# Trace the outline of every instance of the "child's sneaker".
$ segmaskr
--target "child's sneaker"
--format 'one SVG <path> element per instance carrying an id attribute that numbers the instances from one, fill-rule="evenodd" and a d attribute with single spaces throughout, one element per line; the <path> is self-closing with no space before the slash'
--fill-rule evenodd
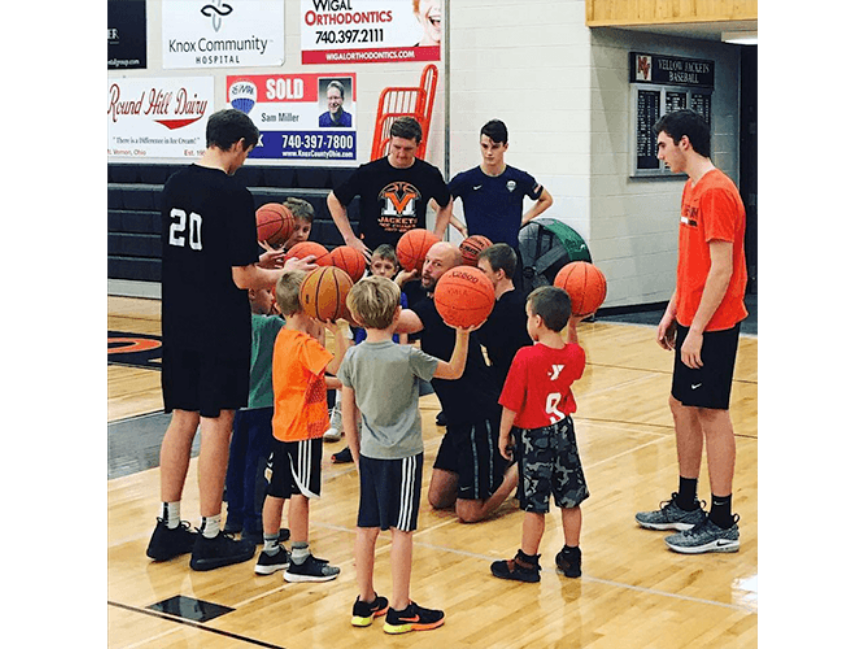
<path id="1" fill-rule="evenodd" d="M 564 547 L 556 556 L 555 561 L 556 565 L 559 572 L 569 578 L 577 578 L 581 576 L 581 551 L 579 547 L 573 548 Z"/>
<path id="2" fill-rule="evenodd" d="M 323 438 L 325 442 L 335 442 L 340 440 L 342 436 L 342 432 L 338 429 L 334 427 L 331 427 L 324 433 Z"/>
<path id="3" fill-rule="evenodd" d="M 291 561 L 284 573 L 284 580 L 291 583 L 302 582 L 323 582 L 333 580 L 339 575 L 340 571 L 338 567 L 330 565 L 326 560 L 315 558 L 311 553 L 302 564 L 297 564 Z"/>
<path id="4" fill-rule="evenodd" d="M 386 615 L 385 623 L 383 627 L 384 632 L 390 634 L 400 634 L 409 632 L 435 629 L 443 625 L 445 616 L 444 611 L 422 608 L 412 601 L 407 608 L 401 611 L 389 608 Z"/>
<path id="5" fill-rule="evenodd" d="M 530 583 L 536 583 L 540 581 L 539 554 L 534 557 L 524 554 L 520 548 L 513 559 L 496 561 L 491 564 L 491 571 L 494 576 L 504 579 L 520 581 Z"/>
<path id="6" fill-rule="evenodd" d="M 279 544 L 277 553 L 271 556 L 262 551 L 259 557 L 254 570 L 256 575 L 270 575 L 280 570 L 288 569 L 290 563 L 290 559 L 287 549 L 281 544 Z"/>
<path id="7" fill-rule="evenodd" d="M 196 532 L 191 531 L 189 522 L 182 521 L 178 527 L 172 529 L 167 526 L 162 518 L 157 518 L 157 524 L 152 534 L 146 553 L 148 557 L 156 561 L 166 561 L 181 555 L 191 553 L 197 536 Z"/>
<path id="8" fill-rule="evenodd" d="M 215 538 L 207 539 L 200 531 L 195 540 L 190 561 L 190 567 L 196 571 L 206 571 L 246 561 L 253 557 L 257 546 L 250 541 L 235 540 L 222 530 Z"/>
<path id="9" fill-rule="evenodd" d="M 387 598 L 376 595 L 373 602 L 369 603 L 361 601 L 359 595 L 353 606 L 351 624 L 356 627 L 367 627 L 371 625 L 375 617 L 379 617 L 386 614 L 388 610 L 388 602 Z"/>
<path id="10" fill-rule="evenodd" d="M 333 463 L 349 463 L 353 462 L 350 449 L 349 447 L 345 447 L 345 448 L 337 453 L 333 454 L 331 459 Z"/>
<path id="11" fill-rule="evenodd" d="M 659 510 L 637 513 L 635 517 L 638 524 L 645 528 L 655 530 L 676 530 L 681 531 L 688 530 L 705 520 L 706 514 L 702 507 L 702 503 L 698 503 L 698 507 L 691 511 L 682 510 L 676 503 L 677 493 L 673 492 L 670 501 L 662 502 Z"/>
<path id="12" fill-rule="evenodd" d="M 694 554 L 713 552 L 733 553 L 739 551 L 739 531 L 737 523 L 739 519 L 739 515 L 734 515 L 733 524 L 730 528 L 725 529 L 718 526 L 707 517 L 703 522 L 689 530 L 666 537 L 665 542 L 670 549 L 679 553 Z"/>

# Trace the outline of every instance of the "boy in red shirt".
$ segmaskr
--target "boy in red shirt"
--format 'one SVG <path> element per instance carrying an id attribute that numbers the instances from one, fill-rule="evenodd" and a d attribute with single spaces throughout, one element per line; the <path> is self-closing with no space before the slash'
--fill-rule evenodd
<path id="1" fill-rule="evenodd" d="M 564 290 L 549 285 L 535 290 L 526 298 L 527 330 L 535 345 L 519 349 L 512 362 L 499 402 L 503 408 L 500 427 L 499 451 L 508 460 L 514 449 L 519 472 L 518 495 L 521 509 L 525 510 L 521 546 L 514 559 L 497 561 L 490 566 L 495 577 L 534 583 L 540 581 L 538 548 L 545 528 L 545 515 L 549 510 L 550 494 L 554 496 L 556 505 L 561 508 L 565 545 L 555 558 L 557 567 L 566 577 L 581 577 L 581 551 L 579 547 L 582 518 L 580 503 L 589 496 L 579 456 L 571 414 L 576 411 L 576 403 L 571 392 L 571 384 L 582 376 L 586 361 L 585 352 L 577 342 L 576 326 L 580 319 L 571 316 L 571 300 Z M 563 341 L 561 333 L 567 324 L 568 342 Z M 516 439 L 512 448 L 512 431 Z"/>

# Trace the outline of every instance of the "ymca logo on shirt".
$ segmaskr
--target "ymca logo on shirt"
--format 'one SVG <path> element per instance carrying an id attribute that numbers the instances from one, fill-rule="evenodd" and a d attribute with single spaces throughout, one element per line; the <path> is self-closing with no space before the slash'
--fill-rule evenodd
<path id="1" fill-rule="evenodd" d="M 398 181 L 389 184 L 380 191 L 378 198 L 382 203 L 381 216 L 378 223 L 384 230 L 394 232 L 404 232 L 415 227 L 417 223 L 417 204 L 422 198 L 418 189 L 409 182 Z"/>

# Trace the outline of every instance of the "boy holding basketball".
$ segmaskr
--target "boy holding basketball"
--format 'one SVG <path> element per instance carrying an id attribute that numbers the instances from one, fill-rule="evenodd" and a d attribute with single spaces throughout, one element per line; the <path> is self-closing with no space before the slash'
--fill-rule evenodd
<path id="1" fill-rule="evenodd" d="M 359 280 L 349 293 L 347 303 L 354 319 L 363 325 L 367 335 L 362 343 L 349 349 L 337 375 L 342 384 L 345 430 L 352 456 L 360 475 L 360 500 L 355 550 L 359 593 L 353 607 L 352 625 L 368 627 L 375 617 L 387 614 L 383 631 L 393 634 L 437 628 L 444 623 L 444 611 L 422 608 L 409 598 L 413 533 L 416 528 L 421 495 L 423 456 L 422 426 L 418 403 L 420 382 L 435 379 L 457 380 L 465 369 L 470 329 L 456 329 L 456 342 L 450 359 L 447 363 L 412 346 L 397 344 L 393 339 L 401 311 L 399 287 L 392 281 L 378 275 Z M 393 601 L 389 610 L 387 599 L 376 594 L 373 584 L 375 546 L 379 530 L 392 531 L 391 565 L 393 576 Z M 357 421 L 356 406 L 363 413 L 362 422 Z"/>
<path id="2" fill-rule="evenodd" d="M 276 288 L 277 303 L 287 322 L 277 337 L 273 354 L 273 388 L 274 392 L 273 449 L 269 465 L 270 480 L 262 514 L 264 547 L 255 567 L 256 574 L 268 575 L 284 569 L 284 579 L 289 582 L 324 581 L 335 579 L 340 569 L 312 555 L 309 548 L 309 500 L 320 496 L 321 474 L 322 436 L 328 426 L 326 389 L 339 387 L 339 382 L 333 376 L 325 377 L 325 370 L 335 376 L 347 348 L 347 340 L 333 321 L 324 325 L 334 336 L 336 354 L 329 353 L 317 338 L 318 323 L 301 309 L 300 288 L 307 273 L 300 271 L 286 273 L 278 282 Z M 285 499 L 289 499 L 289 527 L 292 537 L 290 554 L 279 542 L 279 528 Z"/>
<path id="3" fill-rule="evenodd" d="M 513 559 L 496 561 L 491 566 L 492 574 L 499 578 L 534 583 L 540 581 L 539 550 L 551 493 L 561 511 L 565 545 L 555 558 L 556 566 L 566 577 L 581 577 L 581 551 L 579 546 L 582 520 L 581 502 L 589 496 L 579 456 L 571 414 L 577 410 L 570 385 L 582 376 L 586 361 L 585 353 L 577 342 L 576 326 L 579 319 L 571 316 L 571 300 L 563 289 L 546 286 L 534 290 L 526 300 L 527 330 L 535 345 L 521 348 L 515 355 L 500 398 L 503 407 L 499 437 L 499 452 L 509 460 L 514 454 L 519 468 L 518 498 L 524 513 L 521 547 Z M 568 343 L 564 342 L 560 333 L 568 325 Z"/>

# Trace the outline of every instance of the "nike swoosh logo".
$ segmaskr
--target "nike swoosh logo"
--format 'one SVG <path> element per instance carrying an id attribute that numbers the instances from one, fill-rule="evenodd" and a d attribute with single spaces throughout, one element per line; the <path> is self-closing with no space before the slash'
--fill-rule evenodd
<path id="1" fill-rule="evenodd" d="M 697 383 L 699 384 L 691 384 L 691 389 L 694 390 L 695 390 L 702 386 L 702 383 Z"/>
<path id="2" fill-rule="evenodd" d="M 716 541 L 716 546 L 720 547 L 723 546 L 730 545 L 735 543 L 735 541 L 719 540 Z"/>
<path id="3" fill-rule="evenodd" d="M 482 187 L 482 185 L 478 185 L 480 186 L 473 186 L 473 189 L 476 190 L 480 190 Z"/>
<path id="4" fill-rule="evenodd" d="M 420 620 L 419 615 L 416 615 L 411 618 L 403 618 L 398 622 L 403 623 L 417 622 Z"/>

